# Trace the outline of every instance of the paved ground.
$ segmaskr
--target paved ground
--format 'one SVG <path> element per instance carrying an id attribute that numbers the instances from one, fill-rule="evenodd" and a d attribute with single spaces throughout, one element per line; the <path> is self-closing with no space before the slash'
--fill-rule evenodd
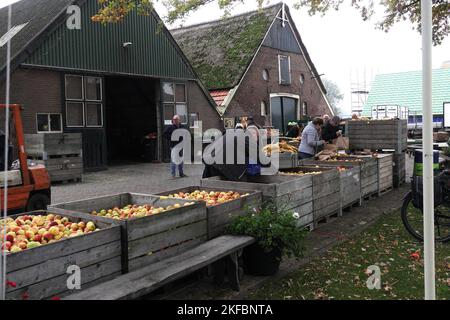
<path id="1" fill-rule="evenodd" d="M 79 183 L 75 183 L 61 184 L 52 186 L 52 204 L 111 194 L 128 192 L 147 193 L 153 193 L 166 191 L 184 187 L 198 185 L 203 171 L 203 165 L 186 165 L 185 172 L 188 176 L 187 178 L 172 178 L 169 169 L 169 164 L 149 164 L 139 163 L 139 164 L 119 166 L 114 166 L 105 171 L 93 173 L 88 173 L 83 175 L 83 181 Z"/>

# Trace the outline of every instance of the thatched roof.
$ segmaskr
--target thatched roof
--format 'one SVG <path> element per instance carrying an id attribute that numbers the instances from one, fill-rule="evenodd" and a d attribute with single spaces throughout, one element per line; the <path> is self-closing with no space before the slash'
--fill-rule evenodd
<path id="1" fill-rule="evenodd" d="M 282 2 L 275 5 L 251 12 L 218 20 L 177 29 L 171 30 L 173 36 L 193 66 L 198 75 L 209 90 L 217 89 L 232 88 L 238 84 L 261 44 L 271 24 L 282 7 Z"/>

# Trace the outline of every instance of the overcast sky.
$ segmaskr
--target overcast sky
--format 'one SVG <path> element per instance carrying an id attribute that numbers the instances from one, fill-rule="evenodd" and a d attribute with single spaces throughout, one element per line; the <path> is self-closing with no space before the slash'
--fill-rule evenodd
<path id="1" fill-rule="evenodd" d="M 290 7 L 292 16 L 310 55 L 319 73 L 325 73 L 324 77 L 336 82 L 345 96 L 342 106 L 349 114 L 351 103 L 351 82 L 357 82 L 358 74 L 360 83 L 364 83 L 364 72 L 368 83 L 377 73 L 389 73 L 416 70 L 421 70 L 421 38 L 419 33 L 412 29 L 412 25 L 408 22 L 397 23 L 388 33 L 375 29 L 376 18 L 370 21 L 363 22 L 357 11 L 349 5 L 343 5 L 339 11 L 331 11 L 323 17 L 319 15 L 310 17 L 305 9 L 295 10 L 293 6 L 293 1 L 284 1 Z M 202 22 L 222 17 L 222 13 L 216 4 L 210 4 L 194 13 L 185 21 L 184 25 Z M 439 68 L 443 62 L 450 59 L 450 38 L 446 38 L 442 45 L 433 48 L 433 68 Z M 256 9 L 256 0 L 246 0 L 244 4 L 238 4 L 231 13 L 236 14 Z M 162 4 L 156 3 L 156 9 L 160 16 L 165 16 L 166 12 Z M 1 7 L 18 0 L 0 0 Z M 279 0 L 266 1 L 264 5 L 278 3 Z M 378 11 L 382 13 L 383 8 L 378 6 Z M 178 23 L 169 27 L 176 27 L 181 23 Z"/>

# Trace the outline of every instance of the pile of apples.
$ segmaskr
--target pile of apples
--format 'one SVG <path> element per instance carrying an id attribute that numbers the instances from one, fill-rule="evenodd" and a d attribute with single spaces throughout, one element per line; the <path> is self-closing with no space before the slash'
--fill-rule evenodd
<path id="1" fill-rule="evenodd" d="M 196 190 L 190 193 L 185 193 L 181 192 L 174 194 L 170 194 L 167 198 L 174 198 L 190 200 L 202 201 L 206 202 L 206 206 L 213 206 L 234 200 L 249 195 L 248 193 L 244 194 L 240 194 L 239 192 L 231 191 L 225 191 L 223 192 L 213 191 Z"/>
<path id="2" fill-rule="evenodd" d="M 103 209 L 99 211 L 95 211 L 91 212 L 91 214 L 108 218 L 116 220 L 124 220 L 136 218 L 140 218 L 158 214 L 164 212 L 168 211 L 182 207 L 181 204 L 176 204 L 165 207 L 154 207 L 148 204 L 144 205 L 128 205 L 122 208 L 115 207 L 107 210 Z M 195 203 L 185 203 L 183 206 L 189 206 Z"/>
<path id="3" fill-rule="evenodd" d="M 322 172 L 321 171 L 315 172 L 304 172 L 301 171 L 297 172 L 283 172 L 279 173 L 282 175 L 297 176 L 311 175 L 315 175 L 322 174 Z"/>
<path id="4" fill-rule="evenodd" d="M 26 215 L 20 216 L 14 219 L 12 218 L 0 219 L 0 225 L 1 247 L 1 252 L 13 253 L 18 252 L 61 240 L 61 239 L 73 237 L 82 235 L 99 230 L 92 221 L 86 222 L 81 221 L 77 223 L 71 221 L 66 217 L 62 217 L 59 215 L 49 214 L 47 215 Z"/>

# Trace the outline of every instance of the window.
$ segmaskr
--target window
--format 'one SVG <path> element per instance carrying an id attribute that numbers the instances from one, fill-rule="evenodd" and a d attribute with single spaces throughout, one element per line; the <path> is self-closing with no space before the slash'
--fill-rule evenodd
<path id="1" fill-rule="evenodd" d="M 300 77 L 300 84 L 302 84 L 303 86 L 305 79 L 305 78 L 304 74 L 301 74 Z"/>
<path id="2" fill-rule="evenodd" d="M 288 56 L 279 55 L 279 78 L 280 84 L 284 85 L 288 85 L 291 84 L 291 80 L 290 63 L 290 57 Z"/>
<path id="3" fill-rule="evenodd" d="M 192 128 L 198 128 L 199 114 L 197 113 L 190 113 L 189 118 L 189 127 Z"/>
<path id="4" fill-rule="evenodd" d="M 266 69 L 264 69 L 262 73 L 262 76 L 265 81 L 268 81 L 269 79 L 269 71 Z"/>
<path id="5" fill-rule="evenodd" d="M 267 110 L 265 101 L 261 101 L 261 116 L 266 116 L 267 114 Z"/>
<path id="6" fill-rule="evenodd" d="M 37 128 L 37 132 L 40 133 L 58 132 L 62 132 L 62 119 L 61 114 L 41 113 L 37 114 L 36 113 Z"/>
<path id="7" fill-rule="evenodd" d="M 92 76 L 66 75 L 65 78 L 66 106 L 66 127 L 103 127 L 103 115 L 102 78 Z"/>
<path id="8" fill-rule="evenodd" d="M 187 103 L 187 93 L 185 84 L 167 83 L 163 83 L 162 87 L 163 91 L 163 105 L 164 121 L 165 125 L 170 125 L 174 115 L 180 115 L 181 123 L 187 125 L 189 122 Z"/>
<path id="9" fill-rule="evenodd" d="M 306 116 L 308 113 L 307 106 L 308 108 L 307 103 L 308 102 L 303 102 L 302 110 L 303 114 L 303 116 Z"/>

